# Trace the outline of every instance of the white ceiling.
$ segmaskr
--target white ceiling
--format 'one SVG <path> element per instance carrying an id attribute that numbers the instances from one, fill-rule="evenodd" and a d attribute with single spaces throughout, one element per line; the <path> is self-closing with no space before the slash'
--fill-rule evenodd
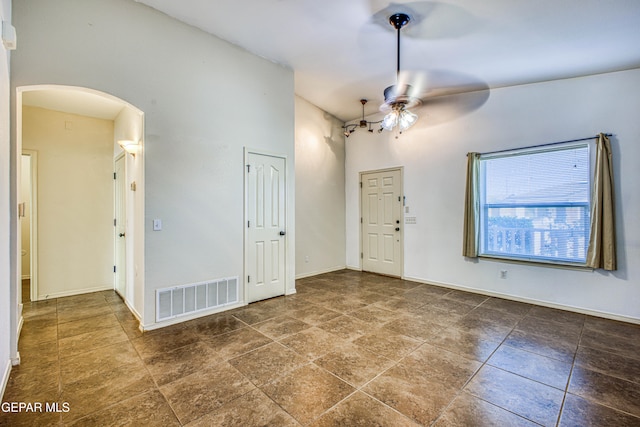
<path id="1" fill-rule="evenodd" d="M 63 88 L 56 89 L 50 88 L 41 88 L 43 89 L 30 90 L 22 92 L 22 104 L 41 108 L 109 120 L 114 120 L 125 106 L 125 103 L 114 98 L 110 98 L 103 94 L 98 94 L 87 90 Z"/>
<path id="2" fill-rule="evenodd" d="M 401 69 L 420 71 L 425 81 L 424 90 L 433 94 L 493 88 L 621 70 L 640 67 L 640 0 L 451 0 L 431 1 L 323 0 L 136 0 L 177 19 L 295 70 L 295 93 L 344 121 L 360 118 L 361 111 L 360 98 L 371 100 L 366 106 L 366 114 L 374 113 L 383 101 L 383 88 L 395 83 L 396 55 L 396 34 L 387 17 L 396 12 L 407 12 L 413 20 L 402 30 Z"/>

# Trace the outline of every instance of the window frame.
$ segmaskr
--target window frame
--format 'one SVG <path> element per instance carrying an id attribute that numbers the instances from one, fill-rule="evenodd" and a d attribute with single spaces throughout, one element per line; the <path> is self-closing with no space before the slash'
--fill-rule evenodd
<path id="1" fill-rule="evenodd" d="M 558 143 L 545 146 L 539 146 L 506 150 L 482 154 L 478 157 L 478 183 L 477 187 L 478 209 L 478 257 L 510 262 L 542 264 L 557 266 L 567 266 L 579 268 L 586 268 L 586 252 L 589 245 L 592 199 L 593 170 L 595 159 L 595 151 L 589 141 L 582 141 L 578 142 Z M 522 204 L 517 205 L 505 203 L 486 203 L 486 170 L 482 161 L 499 158 L 559 151 L 564 151 L 578 148 L 586 148 L 588 161 L 587 170 L 587 183 L 589 195 L 588 202 L 567 202 L 559 204 L 557 202 Z M 577 261 L 567 258 L 552 258 L 544 256 L 520 254 L 511 254 L 501 252 L 489 251 L 487 237 L 489 225 L 489 208 L 569 208 L 579 207 L 585 210 L 584 222 L 585 232 L 585 242 L 584 246 L 585 256 L 583 260 Z"/>

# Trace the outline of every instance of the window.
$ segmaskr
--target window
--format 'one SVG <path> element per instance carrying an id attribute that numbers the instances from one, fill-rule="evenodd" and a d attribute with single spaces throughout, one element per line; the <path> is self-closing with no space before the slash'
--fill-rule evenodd
<path id="1" fill-rule="evenodd" d="M 577 145 L 573 144 L 542 148 L 486 154 L 479 157 L 479 168 L 480 236 L 479 255 L 503 258 L 559 263 L 582 264 L 586 262 L 590 228 L 590 159 L 588 144 Z"/>

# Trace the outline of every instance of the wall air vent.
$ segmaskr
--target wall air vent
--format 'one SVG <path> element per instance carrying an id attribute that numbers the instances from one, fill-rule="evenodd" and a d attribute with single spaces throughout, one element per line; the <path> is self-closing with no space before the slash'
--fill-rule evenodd
<path id="1" fill-rule="evenodd" d="M 239 292 L 238 288 L 239 284 L 238 277 L 232 277 L 209 281 L 166 288 L 156 290 L 156 321 L 158 322 L 195 313 L 201 311 L 213 308 L 217 308 L 237 303 Z"/>

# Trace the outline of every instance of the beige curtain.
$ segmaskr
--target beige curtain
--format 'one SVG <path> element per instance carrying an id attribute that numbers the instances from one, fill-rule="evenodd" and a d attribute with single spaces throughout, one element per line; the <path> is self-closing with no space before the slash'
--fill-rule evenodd
<path id="1" fill-rule="evenodd" d="M 587 254 L 587 266 L 594 268 L 601 268 L 607 270 L 617 270 L 614 192 L 613 167 L 610 142 L 607 136 L 601 133 L 596 144 L 596 161 L 592 197 L 590 233 L 590 239 Z"/>
<path id="2" fill-rule="evenodd" d="M 463 240 L 463 256 L 468 257 L 478 257 L 479 213 L 478 186 L 478 173 L 479 153 L 471 152 L 467 154 L 467 179 L 466 183 Z"/>

